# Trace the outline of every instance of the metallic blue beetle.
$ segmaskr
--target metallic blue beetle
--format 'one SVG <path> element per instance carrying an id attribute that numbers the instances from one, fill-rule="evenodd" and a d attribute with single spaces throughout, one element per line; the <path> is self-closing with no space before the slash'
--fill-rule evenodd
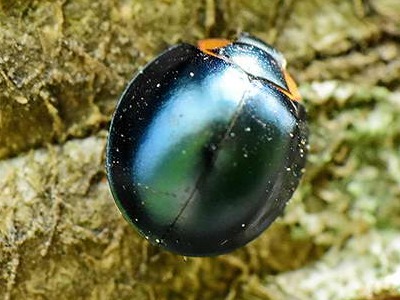
<path id="1" fill-rule="evenodd" d="M 296 85 L 286 70 L 286 62 L 281 53 L 269 45 L 247 34 L 243 34 L 234 41 L 215 39 L 201 40 L 197 46 L 182 44 L 171 47 L 148 64 L 130 83 L 119 101 L 111 125 L 108 139 L 106 164 L 109 183 L 116 203 L 123 215 L 144 236 L 154 243 L 176 253 L 188 256 L 210 256 L 226 253 L 244 245 L 260 235 L 281 213 L 299 183 L 306 158 L 307 130 L 306 117 Z"/>

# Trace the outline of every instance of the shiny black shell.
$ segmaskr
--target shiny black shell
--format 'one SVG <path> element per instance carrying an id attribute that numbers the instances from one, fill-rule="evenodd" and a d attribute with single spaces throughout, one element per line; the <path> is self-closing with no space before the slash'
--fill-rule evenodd
<path id="1" fill-rule="evenodd" d="M 226 253 L 244 245 L 258 236 L 280 215 L 298 184 L 304 167 L 306 155 L 307 131 L 304 108 L 299 102 L 292 100 L 283 92 L 287 87 L 283 73 L 284 65 L 279 52 L 261 41 L 246 35 L 210 55 L 189 44 L 181 44 L 170 48 L 147 65 L 129 84 L 119 101 L 111 125 L 108 139 L 106 163 L 108 179 L 115 202 L 126 219 L 144 236 L 150 241 L 176 253 L 188 256 L 208 256 Z"/>

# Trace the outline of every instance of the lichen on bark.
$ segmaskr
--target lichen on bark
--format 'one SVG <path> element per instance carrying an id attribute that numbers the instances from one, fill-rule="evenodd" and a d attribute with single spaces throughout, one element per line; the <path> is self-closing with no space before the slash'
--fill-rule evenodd
<path id="1" fill-rule="evenodd" d="M 390 299 L 400 295 L 399 272 L 400 198 L 400 2 L 396 0 L 370 1 L 366 0 L 214 1 L 108 1 L 16 1 L 0 0 L 0 191 L 0 297 L 12 299 L 293 299 Z M 282 218 L 253 243 L 231 254 L 213 258 L 182 258 L 151 246 L 126 224 L 113 204 L 104 174 L 104 152 L 107 126 L 119 95 L 135 71 L 165 47 L 181 41 L 194 42 L 198 39 L 210 36 L 230 37 L 244 30 L 276 45 L 287 57 L 290 69 L 299 83 L 309 115 L 310 131 L 310 153 L 304 179 Z"/>

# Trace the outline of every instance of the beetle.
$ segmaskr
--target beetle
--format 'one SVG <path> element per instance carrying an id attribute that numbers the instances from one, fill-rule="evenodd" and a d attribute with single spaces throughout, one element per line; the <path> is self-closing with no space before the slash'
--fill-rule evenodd
<path id="1" fill-rule="evenodd" d="M 248 34 L 242 34 L 233 41 L 222 39 L 208 39 L 199 41 L 197 46 L 184 43 L 172 46 L 149 63 L 130 82 L 120 98 L 111 122 L 106 151 L 106 166 L 109 185 L 117 206 L 127 221 L 152 243 L 178 254 L 189 256 L 212 256 L 227 253 L 246 244 L 256 238 L 280 215 L 298 185 L 303 172 L 306 159 L 308 136 L 305 108 L 301 103 L 296 84 L 286 69 L 286 62 L 282 54 L 270 45 Z"/>

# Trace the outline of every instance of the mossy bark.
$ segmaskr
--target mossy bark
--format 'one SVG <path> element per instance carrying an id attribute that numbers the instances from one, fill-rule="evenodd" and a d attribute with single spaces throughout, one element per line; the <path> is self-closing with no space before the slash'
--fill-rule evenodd
<path id="1" fill-rule="evenodd" d="M 396 0 L 341 0 L 259 1 L 255 0 L 155 1 L 88 1 L 22 1 L 0 0 L 0 242 L 0 297 L 7 299 L 343 299 L 389 299 L 400 295 L 400 203 L 400 2 Z M 213 258 L 185 258 L 168 253 L 150 245 L 125 223 L 113 203 L 105 180 L 104 153 L 107 126 L 119 95 L 135 71 L 165 47 L 180 41 L 194 42 L 198 39 L 211 36 L 230 37 L 241 31 L 247 31 L 273 44 L 285 54 L 291 72 L 299 83 L 309 115 L 310 129 L 310 154 L 304 179 L 282 218 L 253 243 L 231 254 Z"/>

